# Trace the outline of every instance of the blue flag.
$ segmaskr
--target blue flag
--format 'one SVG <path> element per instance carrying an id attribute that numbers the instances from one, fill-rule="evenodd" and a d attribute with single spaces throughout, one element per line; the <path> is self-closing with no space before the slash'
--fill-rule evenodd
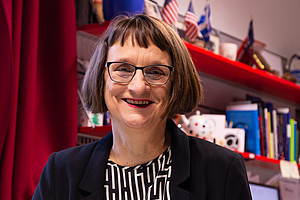
<path id="1" fill-rule="evenodd" d="M 211 16 L 210 5 L 211 4 L 207 3 L 204 9 L 204 13 L 203 16 L 202 14 L 198 23 L 199 29 L 205 41 L 206 42 L 210 41 L 209 40 L 212 28 L 211 27 Z"/>
<path id="2" fill-rule="evenodd" d="M 245 52 L 249 53 L 249 50 L 252 45 L 253 45 L 254 41 L 253 25 L 253 20 L 251 19 L 249 26 L 247 41 L 244 48 L 245 48 Z"/>

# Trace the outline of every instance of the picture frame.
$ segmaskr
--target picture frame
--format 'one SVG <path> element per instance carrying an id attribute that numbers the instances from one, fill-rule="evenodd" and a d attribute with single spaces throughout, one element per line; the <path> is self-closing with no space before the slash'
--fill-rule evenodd
<path id="1" fill-rule="evenodd" d="M 157 2 L 156 2 L 152 0 L 145 0 L 144 12 L 148 15 L 159 19 L 162 20 L 162 16 L 159 8 Z"/>

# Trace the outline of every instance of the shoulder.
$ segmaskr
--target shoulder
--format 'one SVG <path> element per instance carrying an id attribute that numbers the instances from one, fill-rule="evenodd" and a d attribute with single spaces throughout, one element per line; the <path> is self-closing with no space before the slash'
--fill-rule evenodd
<path id="1" fill-rule="evenodd" d="M 98 141 L 84 145 L 74 147 L 70 148 L 57 152 L 53 153 L 52 157 L 54 157 L 56 162 L 63 163 L 73 162 L 77 163 L 78 162 L 83 161 L 83 159 L 88 158 L 92 153 L 95 148 L 99 142 L 100 141 Z"/>
<path id="2" fill-rule="evenodd" d="M 198 160 L 212 161 L 217 160 L 220 162 L 230 161 L 232 159 L 242 159 L 241 155 L 224 147 L 222 147 L 218 145 L 208 141 L 195 137 L 186 135 L 183 131 L 181 131 L 170 119 L 167 124 L 170 129 L 171 129 L 172 133 L 172 146 L 175 150 L 178 153 L 185 154 L 186 156 L 190 155 L 192 160 L 193 159 Z"/>
<path id="3" fill-rule="evenodd" d="M 212 160 L 210 161 L 216 160 L 219 162 L 229 162 L 233 160 L 231 159 L 242 159 L 242 156 L 239 154 L 226 148 L 213 143 L 202 139 L 190 136 L 187 136 L 189 141 L 190 149 L 192 155 L 197 156 L 197 155 L 206 160 Z"/>
<path id="4" fill-rule="evenodd" d="M 176 157 L 184 157 L 182 155 L 189 158 L 191 162 L 196 165 L 206 163 L 203 165 L 215 165 L 220 166 L 220 163 L 222 163 L 223 167 L 231 163 L 236 160 L 239 162 L 243 162 L 243 159 L 241 155 L 237 153 L 226 148 L 205 140 L 195 137 L 187 135 L 178 128 L 173 122 L 169 120 L 168 122 L 168 126 L 172 131 L 172 148 L 174 149 L 174 153 L 181 155 Z"/>
<path id="5" fill-rule="evenodd" d="M 94 150 L 99 143 L 101 141 L 97 141 L 92 143 L 85 145 L 73 147 L 68 149 L 53 153 L 49 158 L 47 164 L 51 171 L 52 169 L 55 174 L 63 175 L 63 176 L 71 173 L 78 174 L 78 175 L 84 170 L 92 155 Z"/>
<path id="6" fill-rule="evenodd" d="M 101 139 L 95 142 L 84 145 L 73 147 L 68 149 L 53 153 L 50 157 L 48 163 L 53 166 L 55 170 L 57 170 L 61 173 L 64 171 L 73 172 L 77 172 L 85 170 L 86 166 L 91 160 L 93 158 L 97 157 L 97 159 L 105 159 L 103 153 L 109 151 L 109 149 L 111 145 L 111 141 L 112 137 L 110 133 L 108 135 Z"/>

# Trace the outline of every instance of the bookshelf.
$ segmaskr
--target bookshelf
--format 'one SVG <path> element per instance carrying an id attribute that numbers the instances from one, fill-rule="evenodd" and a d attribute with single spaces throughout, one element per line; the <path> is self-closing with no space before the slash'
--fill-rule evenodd
<path id="1" fill-rule="evenodd" d="M 272 169 L 279 171 L 280 170 L 279 168 L 280 160 L 272 159 L 268 158 L 264 156 L 255 155 L 254 153 L 250 153 L 246 152 L 242 153 L 240 152 L 236 152 L 241 154 L 247 162 L 247 163 L 255 166 L 267 168 Z M 109 125 L 105 125 L 103 126 L 96 126 L 95 128 L 89 127 L 78 127 L 78 133 L 84 134 L 85 135 L 94 136 L 100 138 L 104 137 L 105 135 L 111 131 L 111 126 Z M 298 163 L 298 167 L 300 170 L 300 166 Z"/>
<path id="2" fill-rule="evenodd" d="M 293 103 L 300 104 L 300 86 L 268 72 L 250 67 L 250 66 L 240 62 L 230 60 L 224 57 L 187 42 L 184 42 L 190 53 L 197 69 L 199 71 L 215 77 L 235 83 L 239 85 L 257 90 L 267 94 L 275 96 L 281 99 L 286 100 Z M 77 30 L 81 31 L 97 36 L 103 33 L 106 29 L 109 23 L 105 22 L 101 27 L 97 24 L 92 24 L 81 26 Z"/>
<path id="3" fill-rule="evenodd" d="M 280 77 L 259 69 L 255 69 L 241 62 L 233 61 L 197 46 L 190 43 L 184 41 L 184 42 L 190 53 L 197 69 L 199 71 L 215 77 L 221 79 L 232 82 L 245 87 L 251 88 L 276 97 L 296 104 L 300 104 L 300 86 L 292 82 L 286 80 Z M 82 26 L 77 28 L 77 30 L 85 32 L 95 36 L 101 35 L 106 29 L 109 24 L 110 23 L 106 22 L 101 26 L 97 24 L 90 24 Z"/>
<path id="4" fill-rule="evenodd" d="M 209 51 L 184 41 L 184 42 L 192 57 L 196 67 L 199 72 L 215 77 L 217 79 L 228 81 L 234 83 L 239 87 L 247 89 L 248 88 L 253 89 L 265 94 L 276 97 L 283 100 L 288 103 L 294 104 L 298 106 L 300 105 L 300 86 L 265 71 L 254 69 L 250 66 L 236 61 L 233 61 Z M 259 156 L 252 153 L 241 153 L 245 159 L 247 165 L 265 168 L 278 172 L 280 172 L 280 165 L 279 167 L 280 160 L 271 159 L 263 156 Z M 96 37 L 101 34 L 106 30 L 108 23 L 106 22 L 101 26 L 95 24 L 91 24 L 79 27 L 78 30 Z M 89 127 L 78 127 L 78 133 L 87 133 L 98 134 L 101 138 L 111 130 L 111 126 L 105 126 L 92 129 Z M 299 164 L 297 168 L 300 168 Z"/>
<path id="5" fill-rule="evenodd" d="M 279 166 L 280 164 L 280 160 L 274 159 L 269 158 L 264 156 L 260 156 L 253 153 L 243 152 L 245 153 L 238 152 L 236 152 L 241 154 L 247 162 L 249 164 L 254 165 L 260 167 L 268 168 L 271 169 L 275 169 L 279 171 L 280 170 Z M 298 163 L 297 165 L 300 170 L 300 166 Z"/>
<path id="6" fill-rule="evenodd" d="M 192 57 L 196 67 L 198 71 L 202 72 L 215 77 L 235 83 L 239 85 L 257 90 L 267 94 L 275 96 L 281 99 L 286 100 L 293 103 L 300 104 L 300 87 L 296 84 L 281 78 L 282 77 L 277 76 L 265 71 L 253 68 L 245 64 L 235 61 L 230 60 L 222 56 L 214 54 L 214 53 L 189 43 L 185 41 L 185 44 L 189 51 Z"/>

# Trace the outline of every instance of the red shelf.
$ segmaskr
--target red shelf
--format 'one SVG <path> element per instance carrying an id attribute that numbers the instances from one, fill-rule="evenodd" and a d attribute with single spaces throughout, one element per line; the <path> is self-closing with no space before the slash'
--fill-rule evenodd
<path id="1" fill-rule="evenodd" d="M 264 167 L 271 168 L 279 170 L 280 168 L 280 160 L 279 160 L 268 158 L 264 156 L 255 155 L 254 153 L 250 153 L 246 152 L 242 153 L 238 152 L 239 153 L 243 156 L 245 160 L 249 161 L 250 160 L 254 165 Z M 297 165 L 300 170 L 300 166 L 298 163 Z"/>
<path id="2" fill-rule="evenodd" d="M 235 61 L 230 60 L 222 56 L 214 54 L 213 52 L 204 49 L 187 42 L 184 42 L 190 53 L 192 57 L 196 67 L 199 72 L 202 72 L 216 77 L 222 79 L 250 88 L 260 91 L 267 94 L 272 95 L 285 100 L 296 103 L 296 104 L 300 104 L 300 86 L 296 85 L 296 84 L 281 78 L 280 77 L 258 69 L 254 69 L 248 65 Z M 109 24 L 109 22 L 105 22 L 101 27 L 97 24 L 91 24 L 82 26 L 77 28 L 77 30 L 83 31 L 93 35 L 98 36 L 104 32 Z"/>
<path id="3" fill-rule="evenodd" d="M 78 133 L 80 133 L 94 136 L 101 137 L 101 138 L 108 134 L 111 130 L 113 128 L 109 125 L 106 125 L 102 126 L 96 126 L 95 128 L 89 127 L 78 127 Z"/>
<path id="4" fill-rule="evenodd" d="M 226 58 L 204 49 L 189 43 L 185 42 L 185 44 L 189 51 L 192 57 L 196 67 L 199 72 L 202 72 L 216 77 L 222 79 L 263 92 L 264 93 L 275 96 L 288 101 L 300 104 L 300 86 L 297 85 L 280 77 L 259 69 L 255 69 L 245 64 L 235 61 L 230 60 Z"/>

